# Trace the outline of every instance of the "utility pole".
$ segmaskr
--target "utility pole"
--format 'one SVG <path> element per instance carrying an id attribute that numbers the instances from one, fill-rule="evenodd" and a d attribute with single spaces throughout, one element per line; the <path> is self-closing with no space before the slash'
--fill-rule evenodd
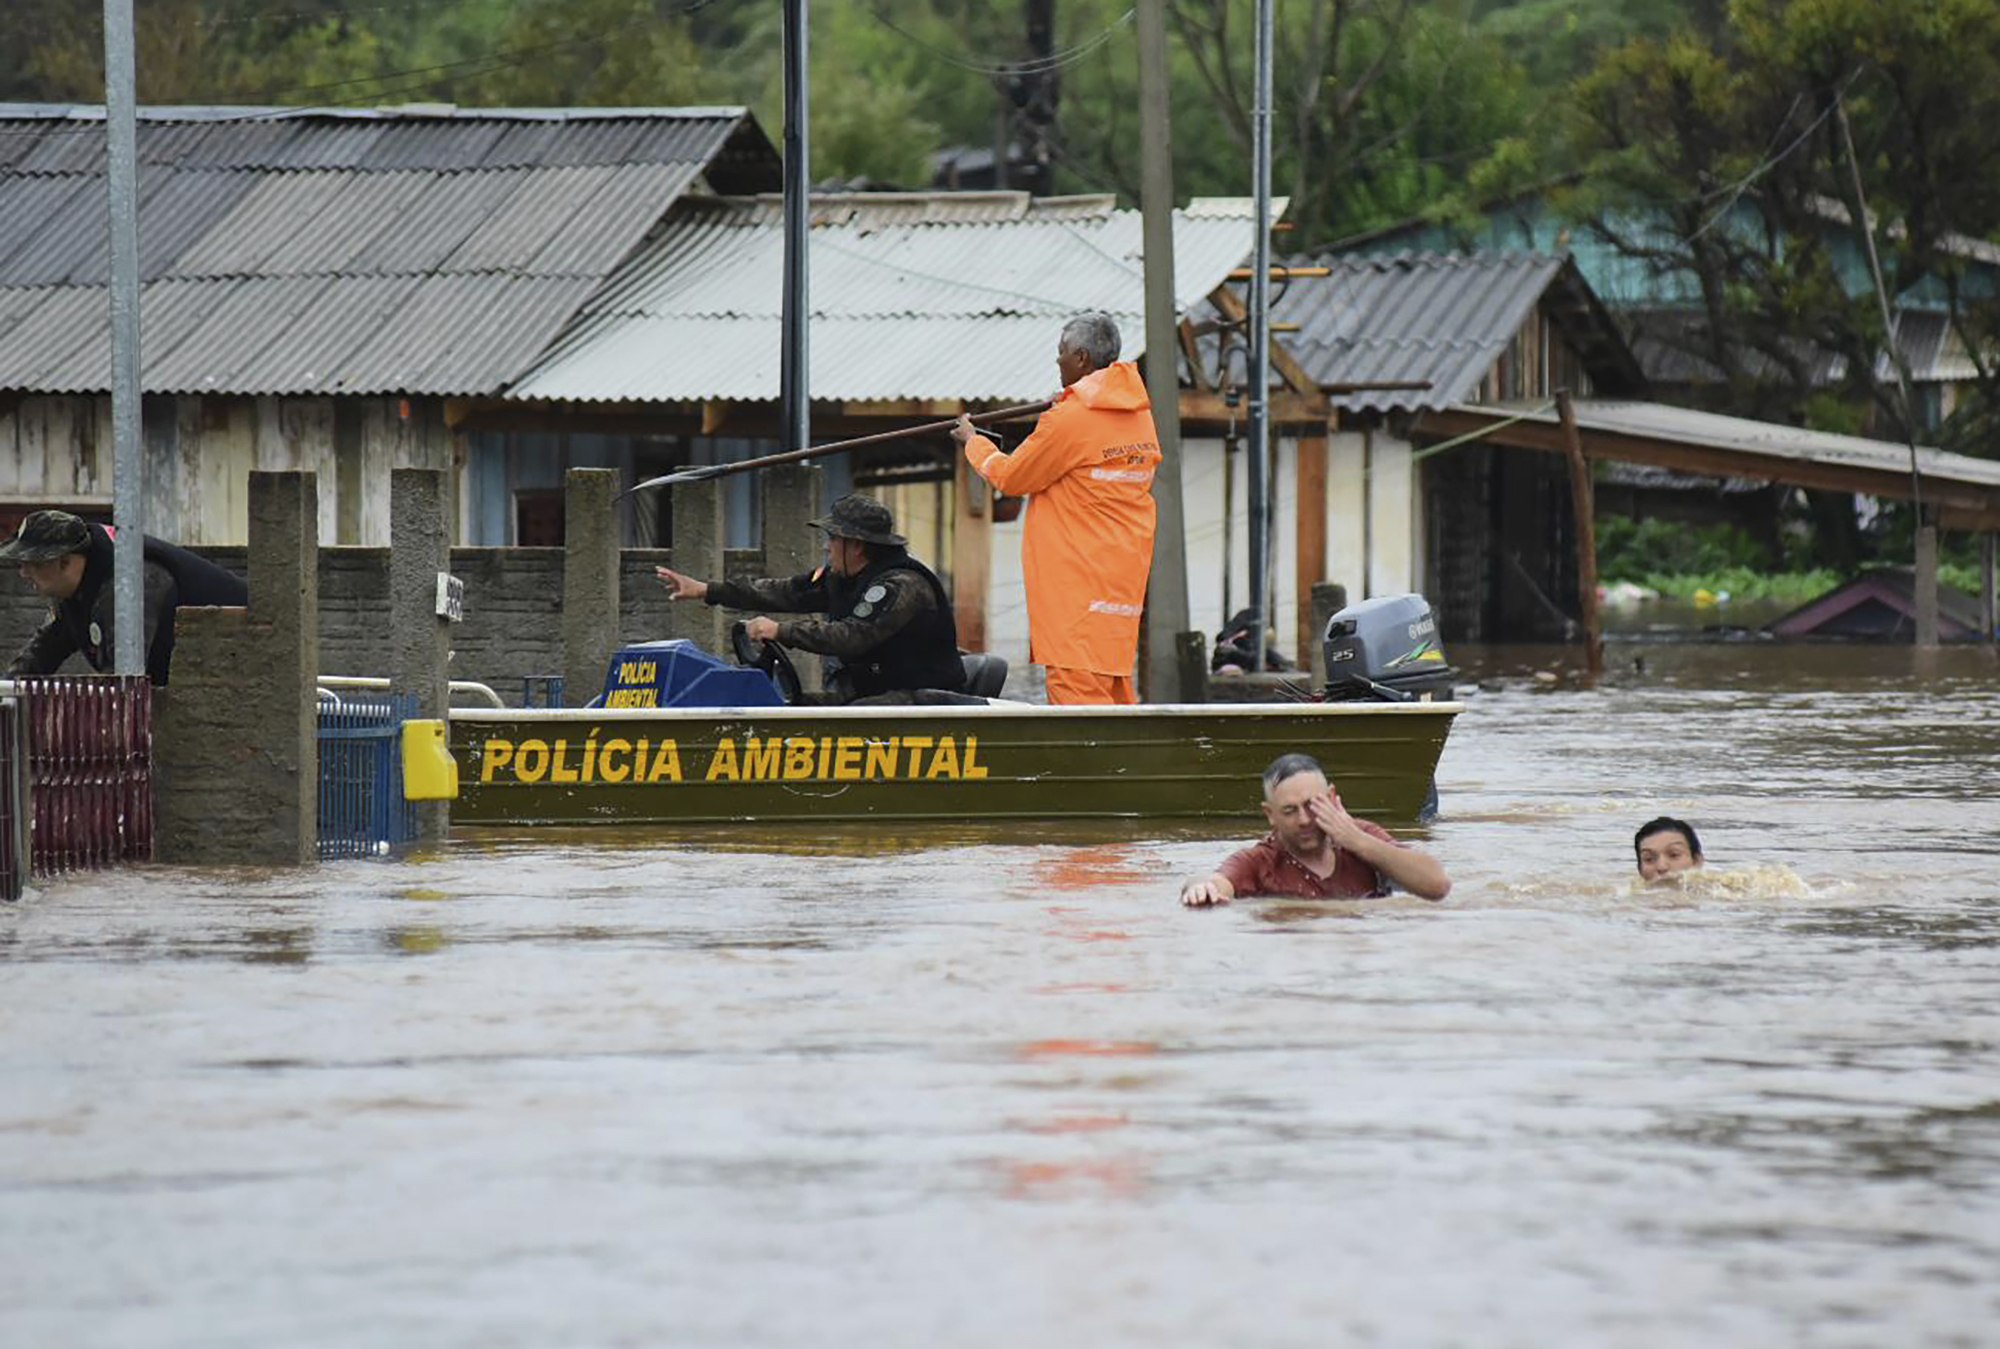
<path id="1" fill-rule="evenodd" d="M 1193 692 L 1179 688 L 1178 636 L 1189 626 L 1179 411 L 1179 381 L 1172 214 L 1174 208 L 1164 0 L 1138 0 L 1138 22 L 1145 311 L 1145 374 L 1162 460 L 1153 485 L 1157 516 L 1147 601 L 1146 685 L 1155 701 L 1163 690 L 1177 689 L 1174 701 L 1191 701 Z"/>
<path id="2" fill-rule="evenodd" d="M 783 271 L 780 436 L 791 450 L 810 445 L 809 305 L 810 283 L 809 271 L 808 30 L 808 0 L 786 0 L 783 24 Z"/>
<path id="3" fill-rule="evenodd" d="M 1937 531 L 1926 515 L 1922 494 L 1922 481 L 1915 435 L 1915 413 L 1907 358 L 1901 346 L 1882 273 L 1843 94 L 1835 92 L 1837 121 L 1848 163 L 1854 196 L 1855 228 L 1860 232 L 1883 327 L 1884 340 L 1897 377 L 1898 406 L 1910 458 L 1914 534 L 1913 584 L 1916 613 L 1915 643 L 1919 647 L 1936 647 L 1939 642 L 1938 622 Z"/>
<path id="4" fill-rule="evenodd" d="M 1253 111 L 1255 233 L 1249 308 L 1248 392 L 1249 396 L 1248 490 L 1249 596 L 1255 629 L 1252 671 L 1264 669 L 1265 634 L 1269 623 L 1268 457 L 1270 440 L 1269 411 L 1269 298 L 1271 219 L 1271 140 L 1273 0 L 1257 0 L 1255 107 Z"/>
<path id="5" fill-rule="evenodd" d="M 1027 163 L 1023 170 L 1021 185 L 1034 195 L 1049 195 L 1052 185 L 1051 145 L 1058 97 L 1058 73 L 1052 64 L 1055 48 L 1055 0 L 1024 0 L 1029 68 L 1015 76 L 1015 99 L 1025 131 Z"/>
<path id="6" fill-rule="evenodd" d="M 114 669 L 121 675 L 144 674 L 146 638 L 143 611 L 143 503 L 139 326 L 140 292 L 137 255 L 136 122 L 135 66 L 132 0 L 104 0 L 107 168 L 110 256 L 109 291 L 114 459 Z"/>

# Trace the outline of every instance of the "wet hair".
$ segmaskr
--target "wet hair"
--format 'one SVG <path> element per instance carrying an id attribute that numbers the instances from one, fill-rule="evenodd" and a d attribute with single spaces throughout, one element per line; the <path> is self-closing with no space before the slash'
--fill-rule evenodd
<path id="1" fill-rule="evenodd" d="M 1694 858 L 1700 860 L 1703 856 L 1702 847 L 1694 827 L 1686 821 L 1672 817 L 1661 816 L 1649 821 L 1638 829 L 1634 837 L 1635 862 L 1639 860 L 1640 849 L 1647 838 L 1663 832 L 1678 832 L 1684 837 Z"/>
<path id="2" fill-rule="evenodd" d="M 1311 756 L 1301 753 L 1287 753 L 1276 758 L 1265 770 L 1262 777 L 1264 793 L 1267 799 L 1282 782 L 1293 776 L 1305 773 L 1317 773 L 1324 777 L 1325 773 L 1320 763 Z"/>
<path id="3" fill-rule="evenodd" d="M 1093 311 L 1076 316 L 1067 322 L 1062 331 L 1059 344 L 1063 350 L 1085 353 L 1091 360 L 1093 369 L 1102 369 L 1116 362 L 1122 347 L 1121 335 L 1114 319 L 1106 313 Z"/>

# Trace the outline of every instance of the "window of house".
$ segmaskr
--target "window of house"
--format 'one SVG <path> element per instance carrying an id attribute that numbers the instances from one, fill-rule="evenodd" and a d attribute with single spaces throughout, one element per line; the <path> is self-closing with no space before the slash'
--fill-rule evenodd
<path id="1" fill-rule="evenodd" d="M 559 489 L 518 489 L 515 494 L 515 543 L 519 546 L 563 546 L 565 539 L 564 493 Z"/>

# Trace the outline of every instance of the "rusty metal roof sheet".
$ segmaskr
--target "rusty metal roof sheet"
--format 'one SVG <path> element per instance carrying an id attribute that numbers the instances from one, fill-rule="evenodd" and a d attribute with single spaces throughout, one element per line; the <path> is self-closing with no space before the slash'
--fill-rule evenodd
<path id="1" fill-rule="evenodd" d="M 770 142 L 742 108 L 465 110 L 428 106 L 371 110 L 151 108 L 140 111 L 140 225 L 144 382 L 147 391 L 493 393 L 530 366 L 596 290 L 719 156 L 730 160 L 721 177 L 773 187 L 779 163 Z M 77 392 L 108 386 L 103 110 L 68 106 L 0 104 L 0 388 Z"/>
<path id="2" fill-rule="evenodd" d="M 949 398 L 1028 399 L 1047 395 L 1056 383 L 1054 348 L 1062 320 L 1084 310 L 1101 309 L 1119 318 L 1128 358 L 1143 347 L 1143 262 L 1140 213 L 1115 209 L 1109 198 L 1041 202 L 1006 194 L 827 196 L 813 202 L 811 393 L 821 399 Z M 777 397 L 783 247 L 781 221 L 770 199 L 686 199 L 651 243 L 619 270 L 544 360 L 509 392 L 512 397 L 582 401 L 641 401 L 715 398 L 770 399 Z M 1184 310 L 1212 291 L 1252 247 L 1250 204 L 1200 202 L 1175 216 L 1176 303 Z"/>

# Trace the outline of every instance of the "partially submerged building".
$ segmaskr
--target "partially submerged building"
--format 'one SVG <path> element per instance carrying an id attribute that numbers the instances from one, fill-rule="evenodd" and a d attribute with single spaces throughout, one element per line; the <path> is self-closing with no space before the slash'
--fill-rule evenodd
<path id="1" fill-rule="evenodd" d="M 144 108 L 138 138 L 144 454 L 148 519 L 155 532 L 193 544 L 243 542 L 250 468 L 311 468 L 320 476 L 321 538 L 342 543 L 385 542 L 391 467 L 480 468 L 487 453 L 453 422 L 453 401 L 497 394 L 528 370 L 685 193 L 775 189 L 780 160 L 744 108 L 491 110 L 419 107 L 384 110 Z M 106 515 L 111 499 L 106 203 L 102 109 L 0 104 L 0 525 L 43 505 Z M 588 442 L 551 447 L 508 466 L 523 492 L 555 488 L 569 462 L 633 467 L 630 446 Z"/>

